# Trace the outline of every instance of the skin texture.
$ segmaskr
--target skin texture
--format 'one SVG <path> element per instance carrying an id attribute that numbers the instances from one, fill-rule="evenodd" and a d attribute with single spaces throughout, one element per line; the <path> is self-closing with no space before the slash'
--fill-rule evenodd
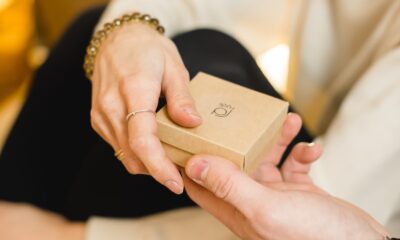
<path id="1" fill-rule="evenodd" d="M 92 77 L 93 93 L 91 116 L 92 125 L 96 132 L 113 147 L 115 151 L 122 149 L 125 157 L 121 162 L 131 174 L 149 174 L 172 191 L 178 194 L 183 193 L 183 182 L 178 170 L 172 162 L 167 158 L 157 135 L 157 127 L 154 113 L 140 113 L 126 122 L 125 117 L 129 112 L 147 109 L 155 111 L 160 95 L 166 97 L 169 116 L 178 124 L 185 127 L 195 127 L 201 124 L 201 118 L 196 108 L 188 88 L 189 80 L 189 75 L 173 42 L 146 25 L 138 23 L 134 23 L 115 30 L 104 42 L 96 58 L 94 72 Z"/>
<path id="2" fill-rule="evenodd" d="M 333 197 L 314 186 L 308 175 L 311 165 L 321 154 L 322 150 L 318 144 L 312 144 L 300 143 L 295 146 L 281 170 L 275 168 L 280 157 L 300 128 L 302 122 L 297 114 L 289 114 L 284 124 L 281 137 L 256 171 L 252 174 L 252 178 L 244 174 L 228 161 L 215 156 L 194 156 L 187 165 L 186 172 L 196 183 L 183 174 L 186 188 L 189 194 L 197 203 L 215 216 L 243 239 L 353 239 L 381 239 L 386 233 L 382 226 L 361 210 L 350 204 Z M 80 240 L 85 238 L 85 223 L 70 222 L 61 216 L 27 204 L 0 202 L 0 239 L 9 240 L 54 240 Z M 203 171 L 205 166 L 209 170 Z"/>
<path id="3" fill-rule="evenodd" d="M 186 166 L 184 180 L 186 189 L 190 197 L 202 207 L 211 213 L 235 233 L 243 239 L 283 239 L 287 240 L 310 239 L 364 239 L 382 239 L 387 233 L 381 225 L 360 209 L 344 201 L 331 196 L 314 185 L 308 175 L 311 165 L 322 153 L 321 147 L 317 144 L 300 143 L 295 146 L 281 169 L 276 167 L 283 152 L 301 126 L 301 120 L 297 115 L 291 114 L 286 120 L 282 136 L 271 152 L 265 157 L 264 161 L 253 174 L 252 178 L 238 170 L 231 162 L 216 156 L 201 155 L 193 157 Z"/>

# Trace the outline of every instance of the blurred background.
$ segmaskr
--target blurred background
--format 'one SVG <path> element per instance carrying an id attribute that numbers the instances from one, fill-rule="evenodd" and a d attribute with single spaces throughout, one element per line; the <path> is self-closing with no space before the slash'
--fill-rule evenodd
<path id="1" fill-rule="evenodd" d="M 24 100 L 30 81 L 32 74 L 35 70 L 46 58 L 49 49 L 58 39 L 65 29 L 74 18 L 87 8 L 93 7 L 107 3 L 107 0 L 14 0 L 0 0 L 0 151 L 6 137 Z"/>
<path id="2" fill-rule="evenodd" d="M 53 44 L 55 44 L 68 25 L 81 13 L 89 8 L 106 4 L 109 0 L 0 0 L 0 152 L 11 127 L 24 101 L 33 73 L 44 61 Z M 285 95 L 289 55 L 290 53 L 287 44 L 279 44 L 257 57 L 257 61 L 263 71 L 277 90 Z"/>

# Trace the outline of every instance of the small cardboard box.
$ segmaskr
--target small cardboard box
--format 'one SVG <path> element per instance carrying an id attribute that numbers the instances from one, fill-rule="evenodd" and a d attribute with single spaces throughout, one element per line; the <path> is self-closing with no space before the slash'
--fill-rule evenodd
<path id="1" fill-rule="evenodd" d="M 158 131 L 159 137 L 162 142 L 167 155 L 173 162 L 184 167 L 186 162 L 193 154 L 209 154 L 221 156 L 233 162 L 243 170 L 247 172 L 252 171 L 265 153 L 270 150 L 280 132 L 281 127 L 288 111 L 288 103 L 272 97 L 243 87 L 200 72 L 190 83 L 190 90 L 203 121 L 201 126 L 194 128 L 184 128 L 174 123 L 168 116 L 166 106 L 157 113 Z"/>

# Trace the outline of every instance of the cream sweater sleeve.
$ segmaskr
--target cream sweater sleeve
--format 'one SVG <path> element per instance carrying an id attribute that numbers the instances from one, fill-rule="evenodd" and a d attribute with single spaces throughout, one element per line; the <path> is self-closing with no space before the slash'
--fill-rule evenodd
<path id="1" fill-rule="evenodd" d="M 97 29 L 105 23 L 123 15 L 123 14 L 136 11 L 148 14 L 159 19 L 161 23 L 165 28 L 167 36 L 172 36 L 180 32 L 198 27 L 208 27 L 222 29 L 226 30 L 228 25 L 228 15 L 232 14 L 232 11 L 224 11 L 224 6 L 229 8 L 229 5 L 235 6 L 237 4 L 230 4 L 231 0 L 220 0 L 216 1 L 202 0 L 150 0 L 112 0 L 106 10 L 96 28 Z"/>
<path id="2" fill-rule="evenodd" d="M 312 176 L 316 183 L 335 196 L 345 199 L 364 209 L 386 226 L 392 214 L 399 210 L 400 194 L 399 188 L 400 178 L 399 170 L 400 166 L 400 70 L 400 46 L 379 58 L 366 72 L 352 89 L 343 103 L 334 121 L 328 130 L 327 134 L 321 139 L 324 147 L 324 154 L 312 170 Z"/>
<path id="3" fill-rule="evenodd" d="M 255 55 L 262 53 L 267 49 L 280 43 L 288 37 L 288 29 L 287 25 L 288 19 L 292 14 L 288 9 L 288 1 L 264 0 L 112 0 L 95 29 L 99 29 L 105 23 L 123 15 L 123 14 L 136 11 L 149 14 L 153 17 L 158 18 L 166 30 L 166 34 L 169 38 L 180 33 L 198 28 L 208 28 L 220 30 L 233 36 L 241 42 Z"/>
<path id="4" fill-rule="evenodd" d="M 205 240 L 234 240 L 238 238 L 214 218 L 204 211 L 198 208 L 186 208 L 184 209 L 171 211 L 144 218 L 136 219 L 117 219 L 93 217 L 89 221 L 87 225 L 87 240 L 161 240 Z"/>

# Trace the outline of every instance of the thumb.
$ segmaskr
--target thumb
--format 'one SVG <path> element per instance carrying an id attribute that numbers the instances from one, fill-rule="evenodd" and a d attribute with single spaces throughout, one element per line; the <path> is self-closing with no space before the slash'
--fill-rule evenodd
<path id="1" fill-rule="evenodd" d="M 259 197 L 263 196 L 271 190 L 261 185 L 239 170 L 234 164 L 227 160 L 216 156 L 202 155 L 198 155 L 191 158 L 188 162 L 185 169 L 187 176 L 211 192 L 217 197 L 229 203 L 235 207 L 242 210 L 248 209 L 249 204 L 256 203 Z"/>
<path id="2" fill-rule="evenodd" d="M 202 120 L 200 115 L 197 110 L 193 99 L 189 90 L 189 75 L 184 67 L 181 68 L 169 69 L 166 70 L 165 78 L 166 82 L 163 87 L 164 92 L 167 102 L 167 107 L 168 113 L 172 120 L 178 124 L 185 127 L 195 127 L 201 124 Z"/>

